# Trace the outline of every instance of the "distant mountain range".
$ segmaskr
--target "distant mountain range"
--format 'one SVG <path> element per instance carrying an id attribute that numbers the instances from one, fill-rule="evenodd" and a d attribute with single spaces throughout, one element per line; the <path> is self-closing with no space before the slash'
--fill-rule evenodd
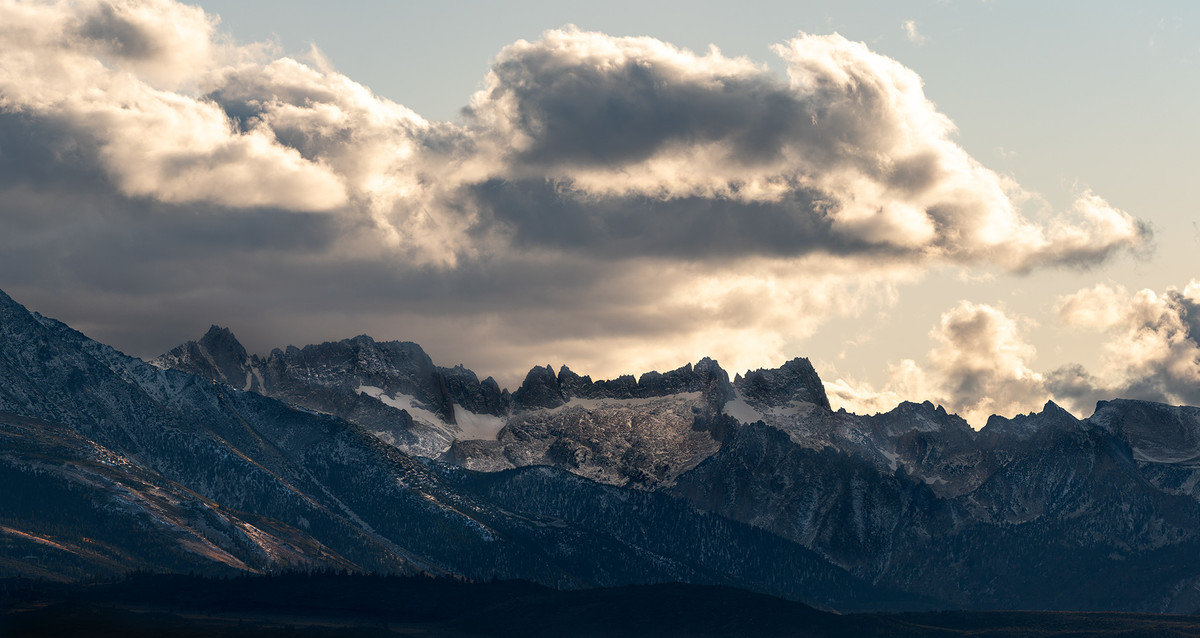
<path id="1" fill-rule="evenodd" d="M 417 344 L 353 339 L 250 356 L 228 329 L 216 328 L 146 364 L 26 309 L 0 292 L 0 494 L 0 575 L 75 580 L 136 570 L 213 573 L 323 568 L 382 573 L 447 575 L 473 580 L 518 578 L 564 589 L 670 582 L 738 587 L 839 610 L 932 608 L 1113 610 L 1193 613 L 1200 599 L 1200 409 L 1126 400 L 1101 401 L 1092 417 L 1080 421 L 1051 402 L 1038 414 L 991 419 L 980 432 L 933 404 L 904 403 L 888 413 L 866 416 L 831 410 L 821 381 L 806 359 L 732 378 L 710 358 L 669 372 L 595 381 L 564 368 L 534 367 L 513 393 L 463 367 L 438 367 Z"/>

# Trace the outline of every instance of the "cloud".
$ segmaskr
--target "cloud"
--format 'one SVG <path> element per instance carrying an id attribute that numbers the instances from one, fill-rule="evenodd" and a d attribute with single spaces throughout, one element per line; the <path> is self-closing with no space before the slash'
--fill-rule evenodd
<path id="1" fill-rule="evenodd" d="M 1001 309 L 987 305 L 962 301 L 942 315 L 930 335 L 936 345 L 927 353 L 925 367 L 912 360 L 906 360 L 890 368 L 889 382 L 878 393 L 868 384 L 841 378 L 826 386 L 833 404 L 855 412 L 868 413 L 887 410 L 903 400 L 931 400 L 962 416 L 975 427 L 982 427 L 991 414 L 1010 416 L 1040 408 L 1050 396 L 1044 376 L 1030 368 L 1030 363 L 1036 356 L 1036 349 L 1024 340 L 1021 327 L 1027 320 L 1010 316 Z"/>
<path id="2" fill-rule="evenodd" d="M 1086 265 L 1144 244 L 1146 227 L 1088 191 L 1071 212 L 1043 227 L 1021 216 L 1019 187 L 978 164 L 950 139 L 955 127 L 925 97 L 916 73 L 843 37 L 802 35 L 773 49 L 788 62 L 788 83 L 748 59 L 724 57 L 715 47 L 702 56 L 651 38 L 618 38 L 571 28 L 546 32 L 539 42 L 520 41 L 504 49 L 466 110 L 468 127 L 430 122 L 339 74 L 314 50 L 309 64 L 287 57 L 270 60 L 264 47 L 223 45 L 214 35 L 215 21 L 196 8 L 163 0 L 122 0 L 30 5 L 8 1 L 2 4 L 5 73 L 0 80 L 8 126 L 14 114 L 69 132 L 82 149 L 75 159 L 101 167 L 124 195 L 175 203 L 328 212 L 371 219 L 385 242 L 407 246 L 414 260 L 450 266 L 484 252 L 505 252 L 513 239 L 522 250 L 579 250 L 625 258 L 683 251 L 691 254 L 887 256 L 904 260 L 990 263 L 1018 271 L 1046 265 Z"/>
<path id="3" fill-rule="evenodd" d="M 214 104 L 173 90 L 196 85 L 222 57 L 212 39 L 214 24 L 200 9 L 170 2 L 97 2 L 30 4 L 10 1 L 0 3 L 0 57 L 5 72 L 0 73 L 0 126 L 15 126 L 20 119 L 32 119 L 75 140 L 80 152 L 71 158 L 103 169 L 124 195 L 176 203 L 207 202 L 236 207 L 275 206 L 301 211 L 324 210 L 345 204 L 346 196 L 337 176 L 277 144 L 261 131 L 232 134 L 225 113 Z"/>
<path id="4" fill-rule="evenodd" d="M 621 38 L 567 27 L 504 48 L 465 109 L 462 124 L 430 121 L 341 74 L 317 51 L 286 57 L 267 44 L 237 45 L 199 8 L 166 0 L 86 0 L 36 3 L 0 0 L 0 284 L 22 300 L 142 355 L 153 355 L 215 322 L 228 323 L 257 349 L 365 333 L 418 340 L 452 360 L 507 370 L 558 359 L 602 377 L 640 367 L 673 367 L 712 353 L 733 370 L 784 362 L 827 321 L 897 304 L 898 290 L 939 265 L 1014 271 L 1092 265 L 1149 245 L 1146 226 L 1088 191 L 1064 214 L 1025 210 L 1032 197 L 1012 181 L 982 166 L 954 141 L 954 124 L 927 99 L 917 73 L 842 36 L 799 35 L 773 49 L 787 64 L 786 78 L 749 59 L 689 51 L 652 38 Z M 968 365 L 947 353 L 937 366 Z"/>
<path id="5" fill-rule="evenodd" d="M 1119 286 L 1098 285 L 1060 298 L 1056 306 L 1061 321 L 1067 326 L 1099 332 L 1106 336 L 1101 365 L 1094 374 L 1077 365 L 1063 367 L 1052 374 L 1050 386 L 1056 394 L 1068 398 L 1090 410 L 1097 399 L 1120 397 L 1190 405 L 1200 405 L 1200 281 L 1192 280 L 1182 291 L 1171 287 L 1161 294 L 1148 289 L 1132 293 Z"/>
<path id="6" fill-rule="evenodd" d="M 489 192 L 553 190 L 555 201 L 542 198 L 525 219 L 504 210 L 489 212 L 519 236 L 553 216 L 578 229 L 576 235 L 545 237 L 546 246 L 559 248 L 612 218 L 606 204 L 626 212 L 620 224 L 637 223 L 637 217 L 694 223 L 682 210 L 693 210 L 697 201 L 711 201 L 724 212 L 716 220 L 743 251 L 777 251 L 752 235 L 767 225 L 782 231 L 770 235 L 794 253 L 883 254 L 905 259 L 989 263 L 1020 272 L 1045 265 L 1086 265 L 1102 261 L 1116 251 L 1141 247 L 1149 235 L 1145 226 L 1088 191 L 1080 196 L 1071 213 L 1042 227 L 1023 216 L 1018 205 L 1028 196 L 1010 181 L 981 166 L 952 141 L 953 124 L 924 97 L 921 80 L 912 70 L 843 37 L 802 35 L 773 49 L 788 63 L 788 83 L 745 58 L 727 58 L 714 48 L 701 56 L 651 38 L 621 38 L 569 29 L 547 32 L 539 42 L 522 41 L 505 48 L 465 113 L 495 179 L 506 186 Z M 692 249 L 705 252 L 711 245 L 701 238 Z"/>
<path id="7" fill-rule="evenodd" d="M 1028 364 L 1036 355 L 1035 348 L 1023 340 L 1018 320 L 1010 317 L 1000 309 L 990 306 L 960 302 L 954 309 L 942 315 L 940 325 L 930 334 L 938 344 L 929 354 L 929 363 L 937 383 L 944 393 L 945 402 L 973 422 L 978 422 L 991 414 L 1014 414 L 1041 406 L 1047 397 L 1042 376 L 1031 369 Z"/>
<path id="8" fill-rule="evenodd" d="M 924 366 L 910 359 L 891 366 L 888 380 L 878 392 L 868 383 L 842 377 L 826 384 L 833 405 L 865 413 L 885 411 L 903 400 L 930 399 L 962 415 L 976 427 L 982 426 L 991 413 L 1011 416 L 1038 408 L 1050 398 L 1078 415 L 1087 416 L 1099 400 L 1130 398 L 1180 405 L 1200 405 L 1200 280 L 1193 280 L 1182 290 L 1171 288 L 1161 293 L 1146 289 L 1133 293 L 1120 286 L 1099 285 L 1059 297 L 1054 309 L 1064 327 L 1104 334 L 1102 362 L 1095 373 L 1074 362 L 1042 374 L 1031 368 L 1036 350 L 1024 340 L 1021 317 L 1011 317 L 998 308 L 963 301 L 944 314 L 930 334 L 937 345 L 927 353 Z"/>
<path id="9" fill-rule="evenodd" d="M 919 32 L 916 21 L 910 19 L 901 23 L 901 28 L 908 40 L 913 43 L 919 45 L 924 44 L 927 40 L 926 36 L 925 36 Z"/>

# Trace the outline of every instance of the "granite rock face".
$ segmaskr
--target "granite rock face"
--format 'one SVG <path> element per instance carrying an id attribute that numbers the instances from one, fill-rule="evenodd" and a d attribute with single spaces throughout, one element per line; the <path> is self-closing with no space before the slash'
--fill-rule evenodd
<path id="1" fill-rule="evenodd" d="M 535 465 L 551 465 L 606 484 L 652 489 L 671 484 L 679 476 L 716 451 L 733 423 L 721 408 L 735 394 L 726 374 L 713 359 L 705 359 L 664 373 L 648 372 L 636 379 L 628 375 L 612 380 L 593 381 L 562 367 L 556 377 L 549 366 L 531 369 L 521 387 L 513 395 L 513 413 L 494 441 L 456 441 L 446 456 L 450 461 L 472 470 L 491 471 Z"/>
<path id="2" fill-rule="evenodd" d="M 735 377 L 734 386 L 742 398 L 752 407 L 763 410 L 784 406 L 792 402 L 803 402 L 813 404 L 828 410 L 830 406 L 823 384 L 807 358 L 795 358 L 776 369 L 760 369 L 748 372 L 745 377 Z"/>
<path id="3" fill-rule="evenodd" d="M 460 416 L 501 419 L 508 412 L 511 399 L 490 377 L 481 381 L 473 372 L 461 366 L 450 368 L 437 367 L 420 346 L 410 342 L 377 342 L 365 335 L 340 341 L 274 350 L 265 358 L 249 355 L 229 330 L 214 326 L 202 339 L 180 345 L 151 363 L 165 369 L 176 369 L 284 401 L 294 405 L 344 418 L 368 429 L 383 440 L 408 452 L 431 457 L 441 455 L 455 439 L 465 434 L 458 422 Z"/>
<path id="4" fill-rule="evenodd" d="M 554 408 L 564 404 L 565 400 L 557 377 L 551 367 L 548 365 L 544 367 L 535 367 L 530 370 L 520 388 L 512 393 L 512 404 L 515 411 L 545 408 Z"/>

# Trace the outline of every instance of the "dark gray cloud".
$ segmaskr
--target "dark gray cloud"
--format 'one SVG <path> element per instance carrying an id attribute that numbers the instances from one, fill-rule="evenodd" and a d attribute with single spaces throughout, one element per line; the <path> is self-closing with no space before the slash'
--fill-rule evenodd
<path id="1" fill-rule="evenodd" d="M 532 48 L 501 59 L 492 69 L 494 82 L 487 92 L 476 97 L 478 106 L 463 110 L 468 117 L 484 116 L 478 111 L 496 104 L 512 104 L 513 112 L 507 114 L 517 134 L 528 136 L 532 143 L 515 153 L 517 162 L 547 167 L 563 165 L 606 167 L 642 161 L 671 148 L 718 142 L 729 145 L 731 157 L 746 165 L 780 162 L 784 147 L 798 137 L 812 136 L 815 127 L 810 106 L 775 77 L 760 73 L 752 75 L 689 76 L 679 65 L 631 58 L 616 61 L 610 66 L 578 64 L 555 49 Z"/>
<path id="2" fill-rule="evenodd" d="M 755 255 L 791 257 L 815 253 L 844 256 L 874 253 L 883 256 L 903 257 L 901 249 L 885 244 L 871 244 L 860 239 L 835 233 L 825 212 L 833 205 L 819 193 L 798 188 L 787 193 L 780 201 L 740 201 L 736 199 L 692 196 L 661 200 L 642 195 L 596 198 L 541 180 L 510 181 L 495 179 L 470 187 L 474 206 L 484 214 L 479 230 L 510 234 L 514 246 L 525 250 L 550 248 L 612 259 L 647 256 L 658 256 L 688 260 Z"/>
<path id="3" fill-rule="evenodd" d="M 9 187 L 26 186 L 30 188 L 68 192 L 101 192 L 114 188 L 99 162 L 99 145 L 91 134 L 72 130 L 68 123 L 57 117 L 52 116 L 0 109 L 0 184 Z M 20 208 L 6 206 L 5 211 L 19 212 Z M 54 215 L 55 211 L 41 211 L 41 216 Z"/>
<path id="4" fill-rule="evenodd" d="M 754 254 L 798 254 L 810 251 L 844 255 L 889 251 L 910 258 L 994 263 L 1018 272 L 1049 265 L 1087 266 L 1146 243 L 1148 227 L 1088 192 L 1081 195 L 1071 215 L 1044 227 L 1024 217 L 1013 197 L 1015 186 L 977 163 L 952 141 L 953 124 L 925 98 L 919 77 L 910 70 L 839 36 L 801 36 L 775 50 L 790 64 L 788 84 L 747 60 L 725 58 L 715 51 L 700 56 L 649 38 L 618 38 L 570 29 L 548 32 L 537 42 L 517 42 L 501 52 L 485 84 L 465 111 L 481 149 L 492 149 L 493 181 L 475 187 L 477 195 L 499 195 L 501 201 L 489 202 L 523 239 L 589 228 L 602 244 L 612 237 L 605 220 L 650 227 L 667 219 L 682 228 L 697 220 L 689 211 L 705 207 L 734 241 L 726 250 Z M 550 204 L 555 212 L 513 214 L 514 189 L 528 188 L 532 205 Z M 695 238 L 697 251 L 711 250 L 707 236 L 683 231 L 663 244 L 670 251 L 681 238 Z M 762 233 L 761 224 L 771 228 L 775 242 L 739 241 Z M 560 197 L 545 197 L 547 181 Z M 494 188 L 496 178 L 505 179 L 504 188 Z"/>
<path id="5" fill-rule="evenodd" d="M 1072 363 L 1055 369 L 1046 375 L 1046 387 L 1061 404 L 1072 407 L 1076 414 L 1084 416 L 1091 414 L 1097 402 L 1114 398 L 1107 389 L 1103 389 L 1099 380 L 1087 371 L 1085 367 L 1077 363 Z"/>
<path id="6" fill-rule="evenodd" d="M 83 37 L 96 42 L 113 54 L 132 59 L 149 59 L 161 54 L 159 44 L 153 34 L 146 31 L 119 13 L 112 4 L 101 4 L 96 6 L 93 12 L 84 18 L 78 32 Z"/>

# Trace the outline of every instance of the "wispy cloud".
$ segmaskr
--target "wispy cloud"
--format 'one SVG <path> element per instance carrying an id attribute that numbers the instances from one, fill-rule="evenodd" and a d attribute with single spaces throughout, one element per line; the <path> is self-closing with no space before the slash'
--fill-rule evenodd
<path id="1" fill-rule="evenodd" d="M 901 28 L 909 41 L 915 44 L 920 45 L 925 43 L 927 39 L 918 29 L 918 26 L 915 20 L 910 19 L 901 23 Z"/>

